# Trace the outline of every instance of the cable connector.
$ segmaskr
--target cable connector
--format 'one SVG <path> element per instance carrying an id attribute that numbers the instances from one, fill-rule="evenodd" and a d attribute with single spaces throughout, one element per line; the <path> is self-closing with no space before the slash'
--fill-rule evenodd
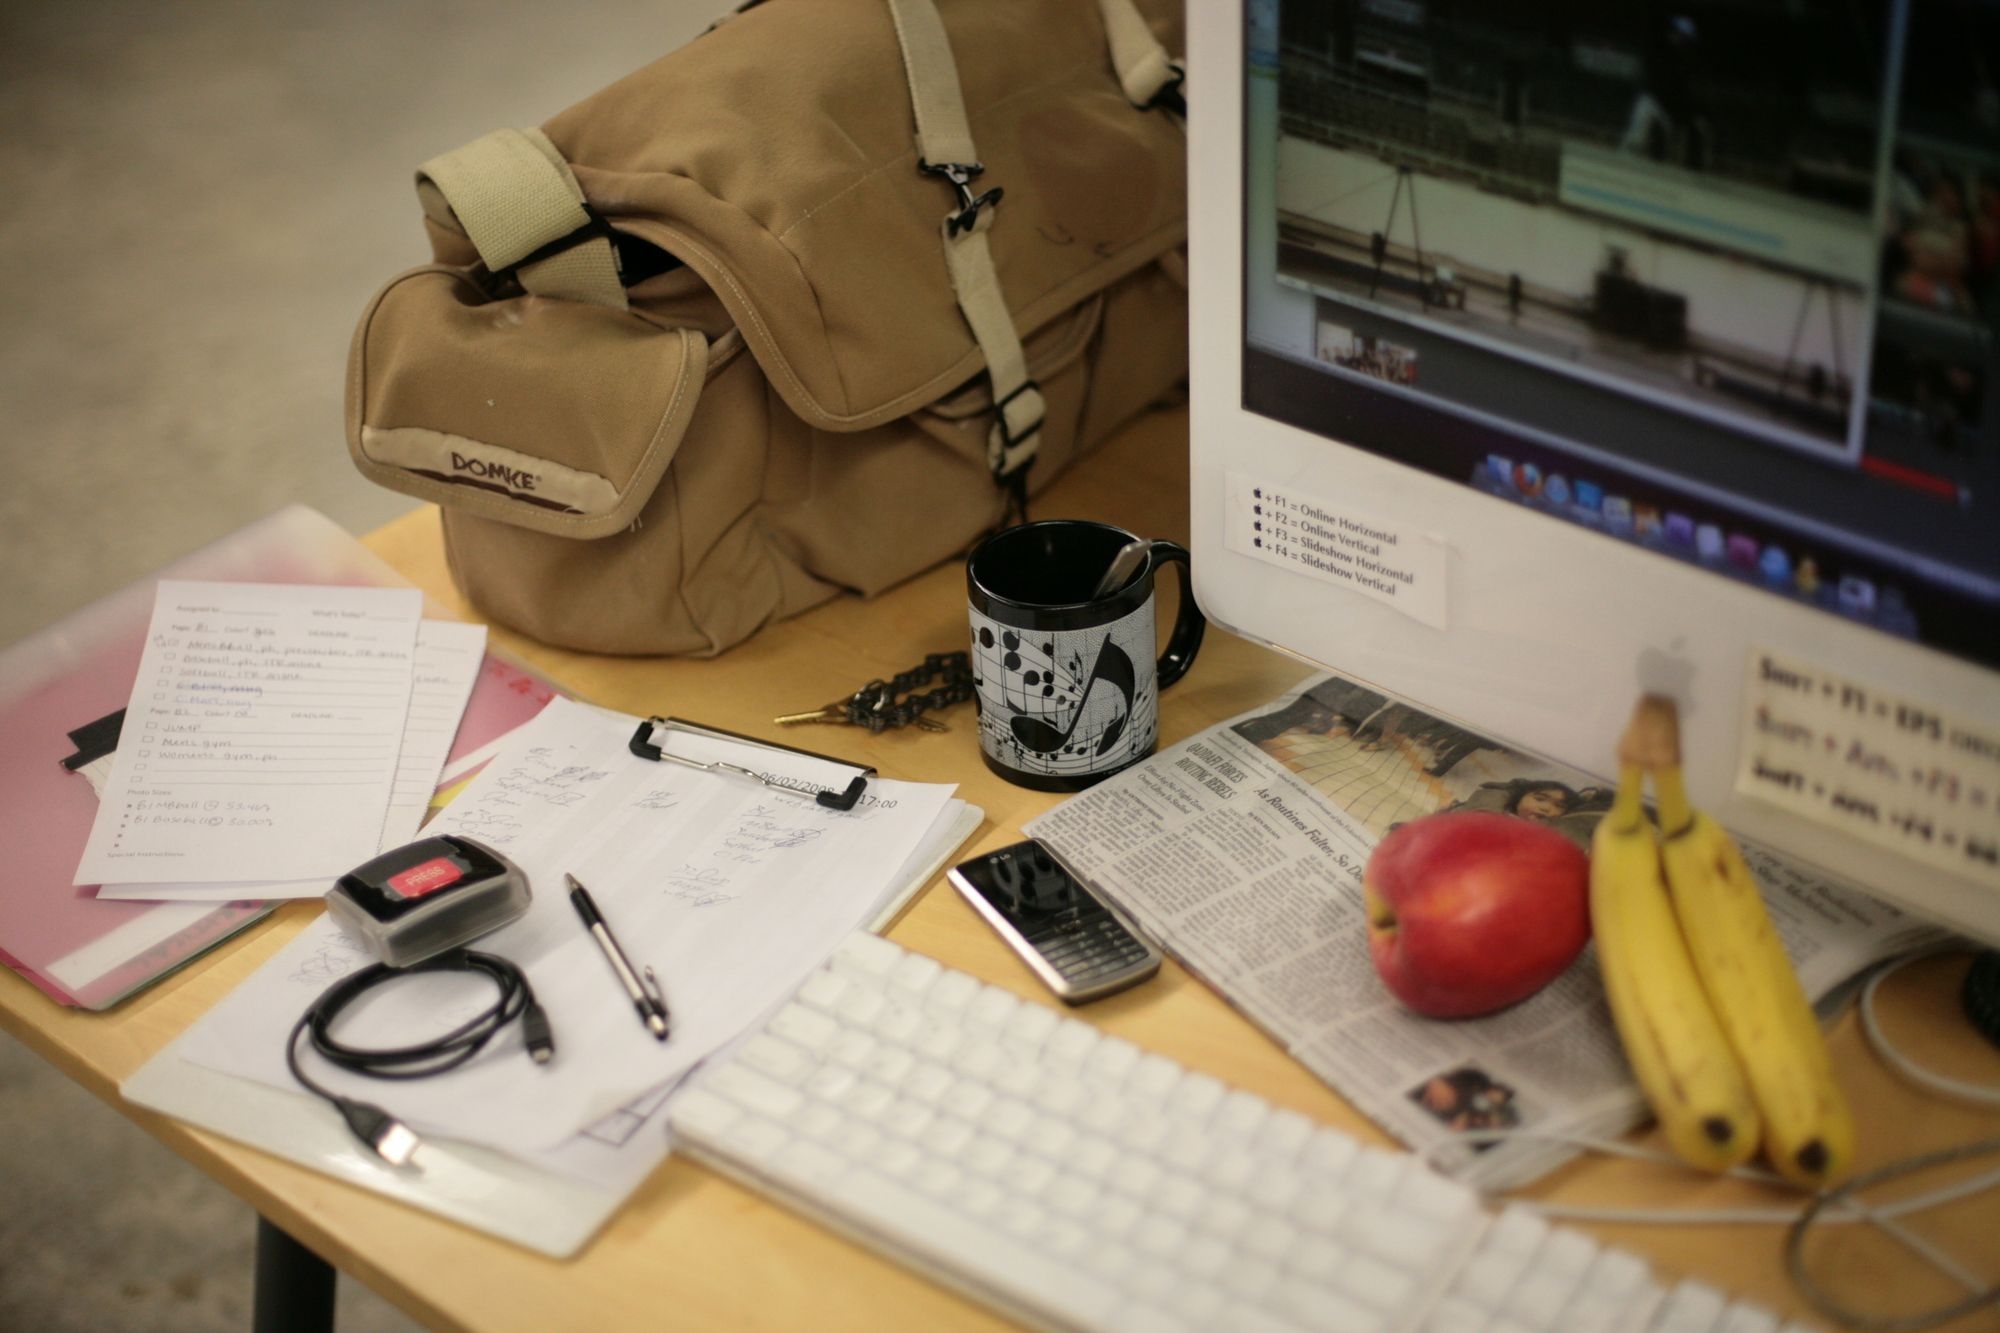
<path id="1" fill-rule="evenodd" d="M 389 1164 L 399 1167 L 408 1165 L 422 1141 L 414 1131 L 380 1107 L 373 1104 L 342 1099 L 336 1104 L 351 1131 Z"/>
<path id="2" fill-rule="evenodd" d="M 523 1035 L 531 1058 L 539 1065 L 546 1065 L 553 1058 L 556 1048 L 551 1025 L 546 1011 L 530 997 L 522 1014 Z"/>

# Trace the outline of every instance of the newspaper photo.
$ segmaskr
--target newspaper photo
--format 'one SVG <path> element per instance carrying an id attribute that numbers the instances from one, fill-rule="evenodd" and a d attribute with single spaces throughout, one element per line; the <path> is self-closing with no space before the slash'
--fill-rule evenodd
<path id="1" fill-rule="evenodd" d="M 1576 1153 L 1575 1147 L 1538 1138 L 1452 1143 L 1464 1131 L 1514 1129 L 1599 1136 L 1622 1133 L 1646 1119 L 1644 1102 L 1626 1064 L 1591 948 L 1546 989 L 1509 1009 L 1478 1019 L 1441 1021 L 1413 1014 L 1394 999 L 1376 974 L 1367 941 L 1361 878 L 1373 847 L 1400 823 L 1448 810 L 1487 810 L 1546 824 L 1588 850 L 1596 821 L 1612 804 L 1611 783 L 1490 741 L 1395 697 L 1339 677 L 1327 675 L 1273 703 L 1198 733 L 1028 822 L 1025 830 L 1126 913 L 1175 957 L 1381 1128 L 1470 1183 L 1492 1190 L 1528 1183 Z M 1874 963 L 1940 938 L 1943 933 L 1893 907 L 1742 844 L 1809 996 L 1823 1002 Z"/>

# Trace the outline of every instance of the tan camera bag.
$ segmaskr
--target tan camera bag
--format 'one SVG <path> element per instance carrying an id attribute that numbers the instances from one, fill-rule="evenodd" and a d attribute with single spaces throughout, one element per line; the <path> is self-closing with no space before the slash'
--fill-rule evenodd
<path id="1" fill-rule="evenodd" d="M 953 556 L 1124 419 L 1169 393 L 1185 374 L 1185 162 L 1179 107 L 1179 5 L 1153 0 L 768 0 L 530 131 L 501 131 L 424 165 L 417 180 L 435 262 L 395 277 L 367 308 L 351 346 L 347 411 L 350 454 L 369 479 L 441 505 L 453 577 L 481 612 L 548 642 L 609 653 L 714 653 L 843 591 L 871 594 Z"/>

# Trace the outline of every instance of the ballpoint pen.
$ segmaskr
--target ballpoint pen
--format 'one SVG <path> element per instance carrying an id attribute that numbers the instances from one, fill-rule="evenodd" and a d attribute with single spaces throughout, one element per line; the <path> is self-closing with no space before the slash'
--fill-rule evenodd
<path id="1" fill-rule="evenodd" d="M 669 1035 L 669 1012 L 653 969 L 648 965 L 642 978 L 633 968 L 584 886 L 572 874 L 565 874 L 572 904 L 603 953 L 620 983 L 624 987 L 642 1022 L 657 1040 L 666 1041 Z"/>

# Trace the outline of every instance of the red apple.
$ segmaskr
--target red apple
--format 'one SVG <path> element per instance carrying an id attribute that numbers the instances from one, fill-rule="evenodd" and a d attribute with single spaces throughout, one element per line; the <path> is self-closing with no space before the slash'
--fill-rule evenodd
<path id="1" fill-rule="evenodd" d="M 1552 828 L 1522 817 L 1479 811 L 1434 814 L 1400 826 L 1382 840 L 1365 866 L 1364 887 L 1371 957 L 1386 986 L 1410 1009 L 1433 1018 L 1467 1018 L 1489 1013 L 1521 1001 L 1547 985 L 1575 959 L 1589 938 L 1588 858 L 1577 845 Z"/>

